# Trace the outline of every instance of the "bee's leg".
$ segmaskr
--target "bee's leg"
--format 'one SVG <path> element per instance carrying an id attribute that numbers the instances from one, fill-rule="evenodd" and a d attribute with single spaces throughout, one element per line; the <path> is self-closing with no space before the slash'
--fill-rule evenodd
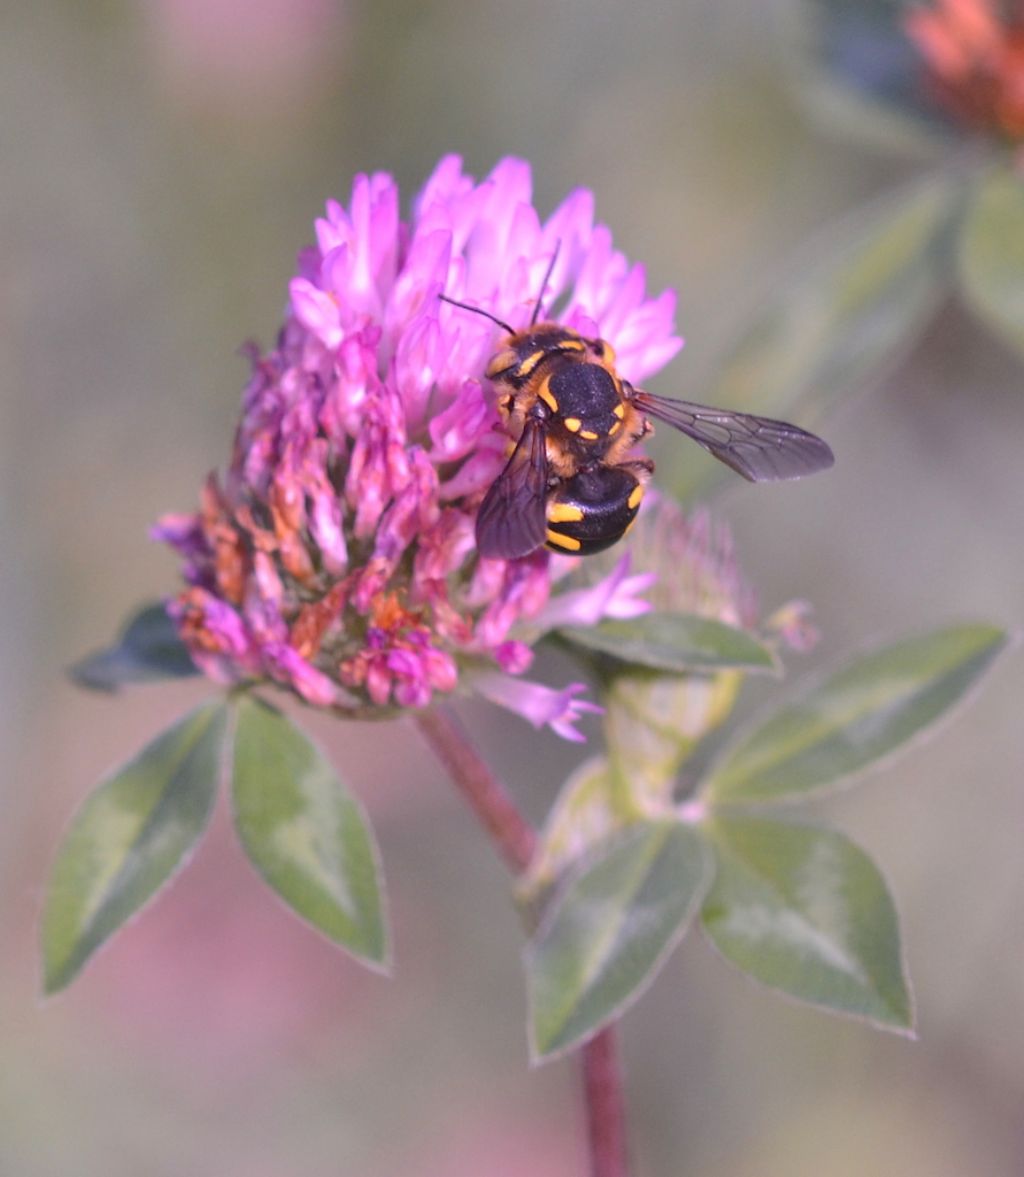
<path id="1" fill-rule="evenodd" d="M 605 456 L 606 463 L 610 465 L 628 464 L 627 455 L 631 453 L 637 444 L 653 434 L 653 427 L 647 418 L 628 403 L 622 429 L 616 434 Z"/>
<path id="2" fill-rule="evenodd" d="M 648 458 L 627 461 L 616 464 L 617 468 L 625 470 L 633 474 L 641 484 L 646 484 L 655 471 L 655 464 L 653 460 Z"/>

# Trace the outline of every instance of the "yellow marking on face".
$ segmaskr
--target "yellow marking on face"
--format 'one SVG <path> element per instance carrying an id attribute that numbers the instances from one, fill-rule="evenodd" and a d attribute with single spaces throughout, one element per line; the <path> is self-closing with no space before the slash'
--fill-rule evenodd
<path id="1" fill-rule="evenodd" d="M 540 362 L 547 353 L 543 350 L 537 350 L 520 362 L 517 374 L 518 377 L 524 378 L 528 376 Z"/>
<path id="2" fill-rule="evenodd" d="M 613 437 L 621 427 L 623 422 L 621 420 L 617 420 L 612 423 L 608 430 L 608 435 Z"/>
<path id="3" fill-rule="evenodd" d="M 644 494 L 644 486 L 638 483 L 628 497 L 627 504 L 630 509 L 635 509 L 639 506 Z"/>
<path id="4" fill-rule="evenodd" d="M 538 397 L 553 412 L 558 413 L 558 405 L 556 400 L 549 387 L 549 379 L 545 378 L 538 390 Z"/>
<path id="5" fill-rule="evenodd" d="M 509 348 L 498 353 L 492 358 L 487 367 L 485 375 L 492 380 L 497 374 L 510 368 L 516 364 L 517 360 L 517 356 L 515 352 Z"/>
<path id="6" fill-rule="evenodd" d="M 559 346 L 561 350 L 581 351 L 585 350 L 585 343 L 580 339 L 570 339 L 562 340 Z"/>
<path id="7" fill-rule="evenodd" d="M 580 437 L 586 440 L 595 440 L 598 438 L 599 434 L 593 431 L 587 430 L 580 430 Z"/>
<path id="8" fill-rule="evenodd" d="M 546 535 L 546 539 L 548 543 L 571 552 L 579 551 L 582 546 L 582 542 L 574 537 L 563 535 L 548 528 Z"/>
<path id="9" fill-rule="evenodd" d="M 550 523 L 580 522 L 584 517 L 584 512 L 580 507 L 567 503 L 553 503 L 548 506 L 547 518 Z"/>
<path id="10" fill-rule="evenodd" d="M 572 432 L 579 432 L 582 426 L 580 418 L 570 417 L 564 419 L 564 424 L 567 429 Z"/>
<path id="11" fill-rule="evenodd" d="M 620 402 L 621 403 L 616 404 L 613 410 L 613 413 L 620 421 L 624 418 L 626 410 L 624 404 Z"/>

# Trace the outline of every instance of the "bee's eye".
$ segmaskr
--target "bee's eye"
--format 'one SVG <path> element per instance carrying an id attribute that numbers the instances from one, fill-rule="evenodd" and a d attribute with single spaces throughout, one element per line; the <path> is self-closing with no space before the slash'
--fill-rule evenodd
<path id="1" fill-rule="evenodd" d="M 595 356 L 604 364 L 609 367 L 614 366 L 615 360 L 615 352 L 611 345 L 606 341 L 602 339 L 596 339 L 590 342 L 590 349 Z"/>

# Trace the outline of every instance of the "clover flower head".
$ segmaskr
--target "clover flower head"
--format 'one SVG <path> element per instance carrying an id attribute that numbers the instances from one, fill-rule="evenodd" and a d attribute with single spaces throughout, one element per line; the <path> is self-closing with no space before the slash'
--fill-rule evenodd
<path id="1" fill-rule="evenodd" d="M 806 652 L 815 645 L 820 635 L 810 619 L 811 605 L 802 599 L 788 602 L 762 621 L 756 593 L 739 565 L 731 529 L 723 522 L 714 520 L 706 507 L 684 510 L 677 502 L 652 491 L 646 509 L 641 515 L 631 537 L 629 564 L 645 571 L 628 579 L 642 583 L 644 609 L 689 613 L 753 632 L 758 630 L 793 651 Z M 599 587 L 616 584 L 623 574 L 618 566 L 603 576 Z M 619 592 L 610 603 L 606 616 L 619 605 Z"/>
<path id="2" fill-rule="evenodd" d="M 714 521 L 706 508 L 697 508 L 688 512 L 666 497 L 652 492 L 649 507 L 640 517 L 632 537 L 631 560 L 633 565 L 644 570 L 652 581 L 645 591 L 646 603 L 654 609 L 694 614 L 751 630 L 756 627 L 758 615 L 756 594 L 740 568 L 731 531 L 724 523 Z"/>
<path id="3" fill-rule="evenodd" d="M 638 571 L 626 579 L 620 565 L 609 570 L 600 557 L 571 574 L 571 581 L 599 577 L 590 592 L 607 592 L 607 584 L 641 580 L 644 608 L 660 613 L 690 615 L 746 630 L 770 644 L 804 651 L 814 644 L 817 634 L 808 617 L 809 607 L 802 601 L 791 602 L 765 621 L 760 621 L 756 596 L 739 565 L 731 532 L 724 524 L 714 522 L 706 508 L 685 510 L 672 500 L 651 491 L 630 535 L 629 564 Z M 735 704 L 745 674 L 738 669 L 700 670 L 682 673 L 624 666 L 607 677 L 603 699 L 605 740 L 612 769 L 626 782 L 636 805 L 657 814 L 672 806 L 676 773 L 701 740 L 725 721 Z"/>
<path id="4" fill-rule="evenodd" d="M 499 342 L 494 322 L 440 300 L 441 293 L 494 314 L 514 327 L 526 326 L 538 297 L 570 327 L 611 341 L 626 379 L 639 382 L 661 367 L 682 345 L 673 332 L 674 294 L 646 298 L 644 270 L 615 251 L 608 228 L 594 223 L 592 193 L 575 190 L 543 222 L 531 202 L 531 170 L 523 160 L 504 159 L 478 184 L 452 155 L 441 160 L 404 222 L 395 180 L 384 174 L 356 177 L 347 207 L 331 200 L 316 225 L 316 244 L 300 254 L 283 326 L 271 350 L 248 349 L 252 366 L 228 472 L 205 483 L 198 512 L 160 519 L 154 534 L 181 553 L 186 586 L 169 607 L 197 665 L 217 681 L 272 680 L 312 704 L 355 715 L 426 705 L 470 680 L 467 669 L 491 673 L 489 695 L 566 736 L 583 708 L 575 685 L 558 692 L 519 680 L 515 690 L 495 686 L 494 676 L 519 676 L 530 666 L 529 623 L 559 599 L 552 596 L 552 557 L 544 550 L 516 561 L 482 559 L 474 548 L 474 518 L 479 502 L 503 466 L 506 443 L 484 371 Z M 558 606 L 562 619 L 584 623 L 644 607 L 621 571 L 609 586 Z"/>
<path id="5" fill-rule="evenodd" d="M 911 7 L 905 18 L 905 30 L 923 57 L 936 97 L 959 123 L 1015 143 L 1024 139 L 1024 6 L 1017 0 L 1002 5 L 993 0 L 937 0 L 934 6 Z"/>

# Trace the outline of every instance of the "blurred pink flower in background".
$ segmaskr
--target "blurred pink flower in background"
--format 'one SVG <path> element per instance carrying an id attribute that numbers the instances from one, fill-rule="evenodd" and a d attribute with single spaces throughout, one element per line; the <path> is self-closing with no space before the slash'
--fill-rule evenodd
<path id="1" fill-rule="evenodd" d="M 259 117 L 308 100 L 329 80 L 346 45 L 344 5 L 335 0 L 160 0 L 149 0 L 146 6 L 148 41 L 162 79 L 176 99 L 187 105 L 205 107 L 238 117 Z"/>
<path id="2" fill-rule="evenodd" d="M 473 1114 L 460 1116 L 459 1122 L 440 1126 L 439 1140 L 447 1143 L 447 1151 L 439 1153 L 434 1147 L 424 1148 L 418 1158 L 395 1172 L 394 1177 L 534 1177 L 559 1177 L 580 1172 L 583 1159 L 571 1133 L 565 1132 L 564 1125 L 553 1119 L 546 1122 L 534 1120 L 529 1131 L 525 1131 L 523 1122 L 481 1102 L 481 1106 L 471 1109 Z"/>
<path id="3" fill-rule="evenodd" d="M 1018 0 L 1000 4 L 992 0 L 936 0 L 934 4 L 913 6 L 905 15 L 905 29 L 925 60 L 933 90 L 953 116 L 968 127 L 1019 143 L 1024 136 L 1024 5 Z"/>
<path id="4" fill-rule="evenodd" d="M 224 813 L 215 821 L 196 860 L 160 899 L 158 918 L 140 920 L 101 955 L 73 1000 L 86 1003 L 101 1020 L 103 1033 L 145 1057 L 162 1071 L 190 1070 L 199 1081 L 218 1086 L 295 1056 L 327 1049 L 350 1064 L 365 1053 L 386 1050 L 390 1037 L 384 1025 L 398 1031 L 405 1023 L 402 996 L 412 996 L 407 985 L 389 985 L 383 993 L 380 979 L 339 955 L 335 947 L 296 920 L 262 888 L 234 844 Z M 431 941 L 415 931 L 424 921 L 421 912 L 406 921 L 401 909 L 393 912 L 403 929 L 407 971 L 417 976 L 416 1004 L 430 1000 Z"/>

